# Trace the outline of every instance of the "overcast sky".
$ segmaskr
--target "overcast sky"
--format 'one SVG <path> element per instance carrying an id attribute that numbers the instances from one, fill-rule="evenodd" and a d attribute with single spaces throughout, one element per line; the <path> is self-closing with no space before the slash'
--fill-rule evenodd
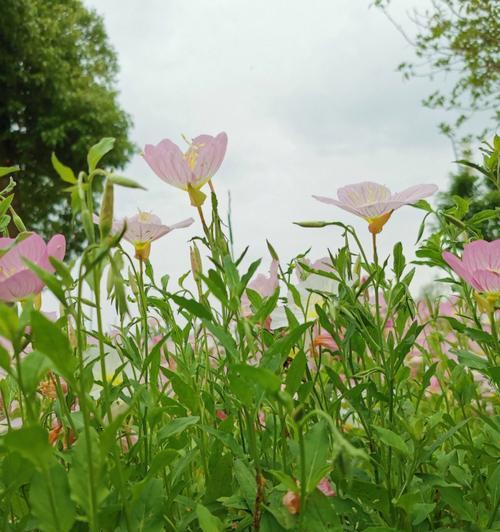
<path id="1" fill-rule="evenodd" d="M 296 220 L 337 219 L 354 225 L 367 237 L 366 223 L 347 213 L 311 199 L 312 194 L 335 196 L 337 187 L 365 180 L 378 181 L 396 191 L 418 183 L 436 183 L 442 190 L 446 186 L 453 156 L 449 142 L 436 131 L 442 115 L 422 108 L 420 101 L 434 88 L 428 80 L 403 81 L 396 68 L 401 61 L 413 59 L 413 50 L 379 10 L 370 7 L 368 0 L 113 0 L 85 0 L 103 16 L 110 41 L 118 52 L 120 102 L 134 119 L 133 140 L 141 147 L 167 137 L 182 144 L 181 133 L 189 137 L 226 131 L 230 140 L 225 160 L 214 181 L 225 212 L 227 192 L 231 191 L 236 251 L 250 245 L 250 258 L 264 257 L 264 270 L 269 262 L 265 240 L 270 240 L 284 261 L 312 246 L 311 258 L 324 256 L 328 247 L 335 249 L 342 243 L 337 229 L 303 229 L 291 224 Z M 124 174 L 141 182 L 149 191 L 120 191 L 117 195 L 117 215 L 133 215 L 139 208 L 157 213 L 167 225 L 196 214 L 186 194 L 158 179 L 140 156 L 134 157 Z M 198 220 L 191 228 L 176 231 L 154 244 L 151 256 L 157 271 L 177 277 L 189 268 L 188 239 L 202 231 Z M 380 235 L 382 250 L 386 252 L 399 240 L 411 254 L 422 213 L 408 206 L 397 212 Z M 426 5 L 426 0 L 397 0 L 392 13 L 404 26 L 409 8 Z M 417 279 L 417 287 L 430 279 L 427 273 Z"/>

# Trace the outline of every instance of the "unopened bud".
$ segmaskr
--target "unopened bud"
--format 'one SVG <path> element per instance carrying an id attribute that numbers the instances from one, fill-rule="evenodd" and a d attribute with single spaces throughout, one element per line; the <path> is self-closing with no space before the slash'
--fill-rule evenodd
<path id="1" fill-rule="evenodd" d="M 95 238 L 94 225 L 92 221 L 92 217 L 88 209 L 84 209 L 81 213 L 81 218 L 83 227 L 87 237 L 90 243 L 95 243 Z"/>
<path id="2" fill-rule="evenodd" d="M 20 232 L 25 232 L 26 230 L 26 228 L 22 220 L 17 213 L 13 212 L 12 215 L 12 220 L 15 226 L 18 230 Z"/>
<path id="3" fill-rule="evenodd" d="M 191 269 L 195 280 L 199 279 L 200 274 L 202 274 L 202 262 L 200 253 L 198 247 L 194 243 L 190 250 L 190 255 Z"/>
<path id="4" fill-rule="evenodd" d="M 101 239 L 106 238 L 110 234 L 112 227 L 113 220 L 114 198 L 114 189 L 113 184 L 108 178 L 105 183 L 103 196 L 100 211 L 99 220 L 99 224 Z"/>

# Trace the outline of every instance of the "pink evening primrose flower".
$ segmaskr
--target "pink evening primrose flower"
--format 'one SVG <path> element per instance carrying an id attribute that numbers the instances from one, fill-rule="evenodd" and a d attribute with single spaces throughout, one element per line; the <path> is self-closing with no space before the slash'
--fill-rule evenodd
<path id="1" fill-rule="evenodd" d="M 155 146 L 150 144 L 145 146 L 143 156 L 153 171 L 164 181 L 176 187 L 189 192 L 192 206 L 201 206 L 207 196 L 199 190 L 204 185 L 213 177 L 219 168 L 224 158 L 227 145 L 227 136 L 225 132 L 221 132 L 215 137 L 204 134 L 200 135 L 193 139 L 185 153 L 174 143 L 168 139 L 164 139 Z"/>
<path id="2" fill-rule="evenodd" d="M 276 260 L 272 260 L 269 271 L 269 276 L 262 274 L 258 274 L 246 287 L 256 292 L 263 298 L 272 296 L 278 288 L 279 284 L 278 276 L 279 262 Z M 247 316 L 251 314 L 250 303 L 247 293 L 244 293 L 241 299 L 243 314 Z"/>
<path id="3" fill-rule="evenodd" d="M 33 272 L 28 267 L 22 259 L 26 259 L 52 273 L 54 269 L 49 260 L 49 256 L 60 260 L 64 258 L 66 245 L 65 236 L 57 234 L 46 244 L 42 237 L 34 233 L 15 244 L 15 239 L 5 237 L 0 239 L 0 249 L 11 248 L 5 254 L 0 256 L 0 300 L 8 302 L 19 301 L 31 295 L 38 295 L 44 287 L 43 281 Z"/>
<path id="4" fill-rule="evenodd" d="M 443 258 L 454 271 L 458 275 L 469 284 L 478 292 L 484 292 L 494 294 L 500 293 L 500 239 L 490 242 L 479 240 L 471 242 L 465 245 L 461 259 L 446 250 L 443 254 Z"/>
<path id="5" fill-rule="evenodd" d="M 126 217 L 121 220 L 117 220 L 113 221 L 112 230 L 114 234 L 121 232 L 126 222 L 126 228 L 124 238 L 134 246 L 136 253 L 135 257 L 141 260 L 147 260 L 149 257 L 151 243 L 175 229 L 187 227 L 194 223 L 194 219 L 190 218 L 169 226 L 163 225 L 159 217 L 149 212 L 140 211 L 139 213 L 131 217 Z M 94 214 L 94 223 L 99 224 L 99 217 Z"/>
<path id="6" fill-rule="evenodd" d="M 338 199 L 313 195 L 315 199 L 324 203 L 335 205 L 364 219 L 369 222 L 369 230 L 374 234 L 381 232 L 384 225 L 390 217 L 393 211 L 405 205 L 413 204 L 420 200 L 433 194 L 438 190 L 438 186 L 431 184 L 425 184 L 413 186 L 398 193 L 391 194 L 390 190 L 385 186 L 369 181 L 343 187 L 337 190 Z"/>

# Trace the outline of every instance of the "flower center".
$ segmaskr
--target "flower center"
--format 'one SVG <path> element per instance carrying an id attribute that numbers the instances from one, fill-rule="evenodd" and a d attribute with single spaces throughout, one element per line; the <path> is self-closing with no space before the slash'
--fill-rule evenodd
<path id="1" fill-rule="evenodd" d="M 138 217 L 138 221 L 142 223 L 151 223 L 152 216 L 151 213 L 145 212 L 139 212 Z"/>

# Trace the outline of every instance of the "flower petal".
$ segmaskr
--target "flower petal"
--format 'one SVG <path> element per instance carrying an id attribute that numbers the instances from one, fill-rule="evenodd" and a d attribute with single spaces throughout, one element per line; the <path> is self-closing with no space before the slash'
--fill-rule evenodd
<path id="1" fill-rule="evenodd" d="M 377 183 L 369 181 L 363 182 L 346 186 L 339 189 L 338 188 L 337 195 L 341 203 L 353 207 L 357 207 L 365 205 L 369 205 L 390 200 L 391 196 L 390 190 L 386 187 Z"/>
<path id="2" fill-rule="evenodd" d="M 422 184 L 410 187 L 398 193 L 395 193 L 390 200 L 402 202 L 404 204 L 411 204 L 415 203 L 421 199 L 433 195 L 438 189 L 437 185 L 431 184 Z"/>
<path id="3" fill-rule="evenodd" d="M 333 198 L 321 196 L 313 195 L 312 197 L 317 200 L 323 203 L 330 204 L 337 206 L 351 213 L 361 217 L 365 217 L 360 211 L 360 210 L 354 207 L 345 204 Z"/>
<path id="4" fill-rule="evenodd" d="M 478 290 L 484 292 L 500 292 L 500 273 L 488 270 L 476 270 L 473 275 L 473 280 Z"/>
<path id="5" fill-rule="evenodd" d="M 170 230 L 178 229 L 180 228 L 184 228 L 188 227 L 194 223 L 194 219 L 193 218 L 189 218 L 177 223 L 170 226 L 169 227 Z"/>
<path id="6" fill-rule="evenodd" d="M 447 263 L 455 272 L 458 275 L 467 282 L 471 285 L 473 283 L 472 274 L 466 268 L 461 260 L 450 252 L 446 251 L 442 253 L 443 258 Z"/>

